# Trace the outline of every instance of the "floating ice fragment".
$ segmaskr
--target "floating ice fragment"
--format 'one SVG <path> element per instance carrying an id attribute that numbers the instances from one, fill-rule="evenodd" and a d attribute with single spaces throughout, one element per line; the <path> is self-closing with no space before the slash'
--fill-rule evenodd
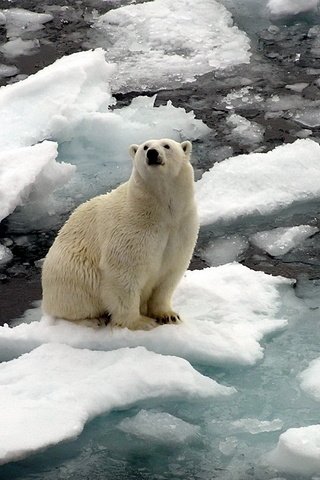
<path id="1" fill-rule="evenodd" d="M 296 202 L 302 202 L 320 197 L 320 148 L 319 144 L 309 139 L 300 139 L 291 144 L 282 145 L 267 153 L 256 153 L 234 157 L 214 165 L 212 169 L 204 174 L 202 178 L 196 183 L 196 193 L 201 223 L 206 225 L 221 221 L 229 221 L 241 216 L 253 214 L 264 215 L 288 206 Z"/>
<path id="2" fill-rule="evenodd" d="M 2 52 L 6 58 L 13 58 L 18 56 L 27 55 L 33 55 L 40 45 L 38 39 L 30 40 L 22 40 L 21 38 L 17 38 L 9 41 L 0 47 L 0 52 Z"/>
<path id="3" fill-rule="evenodd" d="M 10 65 L 0 64 L 0 78 L 4 77 L 8 77 L 16 75 L 19 71 L 17 67 L 13 65 Z"/>
<path id="4" fill-rule="evenodd" d="M 238 235 L 232 235 L 214 239 L 205 249 L 200 252 L 201 257 L 211 266 L 217 266 L 229 263 L 240 260 L 241 256 L 246 250 L 249 244 L 246 238 Z"/>
<path id="5" fill-rule="evenodd" d="M 308 368 L 303 371 L 299 376 L 300 381 L 300 385 L 303 390 L 316 400 L 320 401 L 320 357 L 314 360 L 309 364 Z"/>
<path id="6" fill-rule="evenodd" d="M 4 245 L 0 244 L 0 266 L 5 264 L 9 262 L 13 257 L 11 250 Z"/>
<path id="7" fill-rule="evenodd" d="M 316 10 L 318 6 L 318 0 L 269 0 L 267 5 L 271 13 L 272 14 L 277 16 L 294 15 L 304 12 Z"/>
<path id="8" fill-rule="evenodd" d="M 252 434 L 256 434 L 281 430 L 283 426 L 283 422 L 279 419 L 275 419 L 271 421 L 265 421 L 254 418 L 244 418 L 231 422 L 231 427 L 235 428 L 236 430 L 248 432 Z"/>
<path id="9" fill-rule="evenodd" d="M 294 116 L 294 120 L 300 124 L 307 127 L 314 128 L 319 127 L 320 125 L 320 108 L 307 108 L 299 112 Z"/>
<path id="10" fill-rule="evenodd" d="M 186 422 L 181 419 L 167 413 L 143 410 L 141 410 L 133 417 L 122 420 L 118 426 L 119 429 L 148 441 L 159 443 L 163 443 L 167 445 L 182 443 L 186 442 L 198 437 L 200 432 L 200 427 Z"/>
<path id="11" fill-rule="evenodd" d="M 81 433 L 86 422 L 96 416 L 117 408 L 126 408 L 142 400 L 161 400 L 165 398 L 182 398 L 186 400 L 231 395 L 235 389 L 222 386 L 194 370 L 189 363 L 180 358 L 158 355 L 140 347 L 133 349 L 126 348 L 110 352 L 79 350 L 60 344 L 46 344 L 15 360 L 0 365 L 0 398 L 5 414 L 0 416 L 1 443 L 0 448 L 0 464 L 20 459 L 50 446 L 76 437 Z"/>
<path id="12" fill-rule="evenodd" d="M 219 442 L 219 449 L 223 455 L 228 456 L 233 455 L 238 445 L 238 441 L 236 437 L 230 436 L 232 437 L 228 437 L 224 440 Z"/>
<path id="13" fill-rule="evenodd" d="M 255 122 L 252 122 L 241 116 L 236 114 L 231 114 L 227 119 L 227 124 L 231 126 L 232 130 L 230 135 L 231 139 L 234 139 L 242 144 L 254 145 L 262 142 L 265 128 Z"/>
<path id="14" fill-rule="evenodd" d="M 14 8 L 8 9 L 0 10 L 2 21 L 2 23 L 0 19 L 0 23 L 4 24 L 6 28 L 6 34 L 8 38 L 19 37 L 28 32 L 33 32 L 42 29 L 44 24 L 53 19 L 53 15 L 49 14 L 32 12 L 21 8 Z"/>
<path id="15" fill-rule="evenodd" d="M 281 227 L 268 231 L 258 232 L 250 237 L 250 241 L 255 245 L 273 256 L 280 256 L 285 254 L 297 246 L 305 240 L 319 231 L 318 227 L 314 227 L 307 225 L 299 225 L 301 226 L 289 227 L 290 228 Z"/>
<path id="16" fill-rule="evenodd" d="M 263 357 L 263 350 L 259 343 L 264 335 L 284 328 L 288 322 L 279 313 L 282 306 L 279 289 L 287 288 L 289 293 L 291 281 L 280 277 L 275 277 L 251 270 L 239 264 L 235 263 L 197 271 L 188 271 L 178 287 L 174 299 L 174 307 L 181 315 L 183 319 L 182 324 L 160 326 L 151 331 L 132 331 L 125 329 L 108 328 L 94 329 L 63 321 L 48 321 L 46 317 L 40 321 L 34 321 L 29 324 L 24 323 L 12 328 L 0 327 L 0 360 L 7 360 L 31 350 L 44 343 L 58 342 L 81 348 L 90 348 L 96 350 L 112 350 L 126 346 L 134 347 L 140 345 L 157 353 L 180 356 L 196 363 L 219 365 L 232 364 L 251 365 Z M 41 314 L 37 309 L 34 313 L 36 319 L 40 320 Z"/>
<path id="17" fill-rule="evenodd" d="M 110 10 L 95 22 L 96 29 L 94 42 L 106 48 L 108 61 L 117 63 L 118 69 L 112 87 L 113 91 L 137 91 L 176 87 L 185 81 L 193 81 L 195 77 L 213 70 L 249 62 L 249 38 L 233 24 L 231 15 L 224 6 L 213 0 L 205 0 L 200 3 L 187 0 L 156 0 Z"/>

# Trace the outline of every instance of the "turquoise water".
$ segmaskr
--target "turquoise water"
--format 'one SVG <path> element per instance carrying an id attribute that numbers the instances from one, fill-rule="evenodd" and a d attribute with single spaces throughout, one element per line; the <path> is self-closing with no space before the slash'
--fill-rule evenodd
<path id="1" fill-rule="evenodd" d="M 99 479 L 148 479 L 153 480 L 168 479 L 241 479 L 270 480 L 278 477 L 295 480 L 302 477 L 283 474 L 276 472 L 264 464 L 263 455 L 275 447 L 280 433 L 291 427 L 307 426 L 319 422 L 319 405 L 300 390 L 297 375 L 306 368 L 311 360 L 319 356 L 320 331 L 319 310 L 315 303 L 319 291 L 313 291 L 312 307 L 303 299 L 297 299 L 293 291 L 284 300 L 283 312 L 289 319 L 289 325 L 282 333 L 271 336 L 264 343 L 265 353 L 264 359 L 254 367 L 225 369 L 195 366 L 203 373 L 226 385 L 234 385 L 239 393 L 226 398 L 191 403 L 187 402 L 161 401 L 138 405 L 128 411 L 120 411 L 97 418 L 87 425 L 83 433 L 77 440 L 56 446 L 22 461 L 0 467 L 0 479 L 47 480 L 68 479 L 72 480 Z M 201 428 L 201 433 L 187 443 L 166 445 L 156 440 L 145 440 L 121 431 L 117 428 L 122 419 L 135 415 L 142 408 L 167 412 Z M 231 425 L 235 420 L 253 418 L 263 421 L 279 421 L 275 431 L 252 434 Z M 310 282 L 298 289 L 298 294 L 306 298 L 316 285 Z"/>

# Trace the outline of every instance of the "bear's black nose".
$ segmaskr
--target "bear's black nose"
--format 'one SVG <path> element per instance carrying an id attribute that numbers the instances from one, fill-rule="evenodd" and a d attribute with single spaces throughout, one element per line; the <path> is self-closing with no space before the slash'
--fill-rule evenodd
<path id="1" fill-rule="evenodd" d="M 162 164 L 162 161 L 157 150 L 155 149 L 150 148 L 147 152 L 147 161 L 148 165 L 158 165 Z"/>

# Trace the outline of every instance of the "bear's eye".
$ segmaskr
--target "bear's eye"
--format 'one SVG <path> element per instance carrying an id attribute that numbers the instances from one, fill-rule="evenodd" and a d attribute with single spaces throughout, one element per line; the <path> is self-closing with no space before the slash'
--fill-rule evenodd
<path id="1" fill-rule="evenodd" d="M 170 149 L 170 147 L 167 143 L 166 145 L 164 145 L 165 150 L 166 149 Z"/>
<path id="2" fill-rule="evenodd" d="M 145 145 L 143 149 L 146 150 L 148 149 L 148 145 Z"/>

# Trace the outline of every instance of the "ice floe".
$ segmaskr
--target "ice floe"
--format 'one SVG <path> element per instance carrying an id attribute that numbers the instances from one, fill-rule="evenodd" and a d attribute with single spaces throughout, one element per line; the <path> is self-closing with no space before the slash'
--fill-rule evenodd
<path id="1" fill-rule="evenodd" d="M 6 30 L 6 36 L 9 38 L 15 38 L 20 37 L 25 34 L 30 32 L 34 32 L 42 29 L 44 24 L 53 19 L 53 16 L 50 14 L 33 12 L 22 8 L 12 8 L 10 9 L 6 9 L 0 10 L 1 18 L 1 24 L 5 26 Z"/>
<path id="2" fill-rule="evenodd" d="M 8 215 L 13 212 L 17 205 L 22 205 L 27 201 L 37 200 L 40 201 L 48 196 L 54 189 L 68 181 L 75 169 L 73 165 L 56 162 L 57 152 L 57 143 L 47 141 L 33 146 L 27 147 L 15 148 L 0 153 L 0 221 Z"/>
<path id="3" fill-rule="evenodd" d="M 270 453 L 266 457 L 269 463 L 278 470 L 294 474 L 299 474 L 305 476 L 309 476 L 318 474 L 320 470 L 320 425 L 312 425 L 307 427 L 295 428 L 291 428 L 281 434 L 276 448 Z"/>
<path id="4" fill-rule="evenodd" d="M 165 412 L 161 412 L 144 410 L 140 410 L 135 416 L 122 420 L 118 426 L 119 429 L 125 432 L 151 442 L 169 444 L 169 445 L 187 442 L 198 437 L 200 432 L 200 427 L 184 421 L 183 420 Z"/>
<path id="5" fill-rule="evenodd" d="M 212 169 L 204 174 L 202 178 L 196 183 L 196 189 L 200 218 L 202 225 L 206 225 L 225 220 L 230 221 L 242 216 L 255 214 L 264 215 L 288 206 L 296 202 L 302 202 L 320 197 L 320 147 L 318 143 L 308 139 L 300 139 L 291 144 L 282 145 L 267 153 L 255 153 L 234 157 L 214 165 Z"/>
<path id="6" fill-rule="evenodd" d="M 188 271 L 178 287 L 174 299 L 174 306 L 184 320 L 181 325 L 162 325 L 151 331 L 130 331 L 126 329 L 94 329 L 64 321 L 51 322 L 45 318 L 41 321 L 34 321 L 28 324 L 23 323 L 14 327 L 4 326 L 0 328 L 0 360 L 8 360 L 27 352 L 42 344 L 52 342 L 65 343 L 76 348 L 89 348 L 95 350 L 111 350 L 127 346 L 134 347 L 141 345 L 157 353 L 180 356 L 196 363 L 219 365 L 226 364 L 252 365 L 263 357 L 263 349 L 258 342 L 267 334 L 282 329 L 287 325 L 287 321 L 280 312 L 282 305 L 279 290 L 283 288 L 291 289 L 291 281 L 280 277 L 275 277 L 251 270 L 238 263 L 203 270 Z M 40 311 L 34 312 L 40 318 Z"/>
<path id="7" fill-rule="evenodd" d="M 0 393 L 1 403 L 5 409 L 5 414 L 0 417 L 1 442 L 0 451 L 0 464 L 23 458 L 41 449 L 78 436 L 82 431 L 85 423 L 96 416 L 114 409 L 126 408 L 142 400 L 152 400 L 160 402 L 166 398 L 182 398 L 186 400 L 230 395 L 236 391 L 232 387 L 223 386 L 193 369 L 190 364 L 181 358 L 158 355 L 141 347 L 133 349 L 121 349 L 110 352 L 102 352 L 76 349 L 60 344 L 45 344 L 28 354 L 23 355 L 17 359 L 0 365 Z"/>
<path id="8" fill-rule="evenodd" d="M 118 69 L 111 89 L 124 92 L 130 91 L 157 90 L 161 88 L 171 88 L 194 80 L 196 75 L 200 75 L 210 71 L 250 62 L 249 38 L 234 25 L 231 16 L 224 6 L 213 0 L 204 0 L 201 4 L 188 0 L 155 0 L 151 2 L 146 2 L 113 9 L 98 18 L 95 24 L 96 30 L 99 34 L 94 43 L 106 48 L 108 61 L 117 63 Z"/>
<path id="9" fill-rule="evenodd" d="M 280 227 L 272 230 L 259 232 L 250 237 L 251 242 L 268 253 L 273 256 L 280 256 L 285 254 L 297 246 L 305 240 L 319 231 L 317 227 L 306 225 L 299 225 L 301 226 L 289 227 Z"/>
<path id="10" fill-rule="evenodd" d="M 267 6 L 272 14 L 277 16 L 288 15 L 295 15 L 300 13 L 309 11 L 316 10 L 318 6 L 318 0 L 268 0 Z"/>

